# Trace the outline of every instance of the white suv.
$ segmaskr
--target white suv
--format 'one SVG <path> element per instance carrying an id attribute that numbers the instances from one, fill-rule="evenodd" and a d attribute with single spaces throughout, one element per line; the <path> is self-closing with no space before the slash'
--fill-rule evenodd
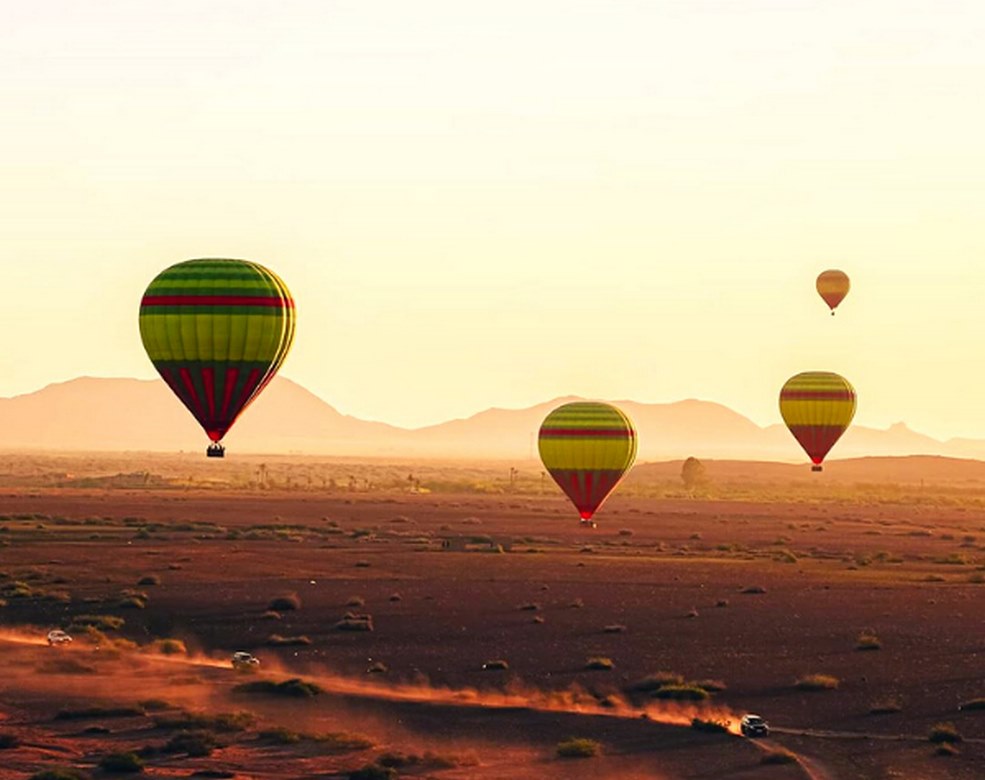
<path id="1" fill-rule="evenodd" d="M 232 655 L 231 661 L 232 667 L 237 670 L 244 671 L 251 671 L 257 669 L 260 664 L 259 659 L 247 652 L 237 652 Z"/>
<path id="2" fill-rule="evenodd" d="M 769 727 L 766 721 L 760 716 L 750 713 L 743 716 L 740 722 L 740 729 L 742 734 L 747 737 L 765 737 L 769 736 Z"/>
<path id="3" fill-rule="evenodd" d="M 47 642 L 49 646 L 68 644 L 72 642 L 73 638 L 63 630 L 57 629 L 49 631 L 47 635 Z"/>

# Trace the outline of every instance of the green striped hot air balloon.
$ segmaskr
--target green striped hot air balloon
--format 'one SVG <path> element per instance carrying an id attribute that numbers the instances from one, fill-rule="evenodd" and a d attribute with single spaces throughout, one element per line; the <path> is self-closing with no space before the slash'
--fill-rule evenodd
<path id="1" fill-rule="evenodd" d="M 596 526 L 592 517 L 632 465 L 637 453 L 637 434 L 632 422 L 626 414 L 614 406 L 599 402 L 571 402 L 554 409 L 545 419 L 540 428 L 538 442 L 541 459 L 550 474 L 576 507 L 584 525 Z"/>
<path id="2" fill-rule="evenodd" d="M 295 307 L 285 283 L 274 273 L 258 263 L 241 259 L 192 259 L 167 268 L 151 282 L 142 298 L 139 315 L 140 335 L 146 351 L 161 377 L 200 423 L 212 443 L 207 452 L 211 456 L 221 457 L 224 451 L 219 443 L 238 417 L 277 373 L 291 346 L 295 330 Z"/>

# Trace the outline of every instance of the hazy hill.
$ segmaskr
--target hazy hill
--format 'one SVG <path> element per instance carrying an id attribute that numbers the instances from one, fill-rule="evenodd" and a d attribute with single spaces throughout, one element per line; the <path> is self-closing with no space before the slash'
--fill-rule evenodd
<path id="1" fill-rule="evenodd" d="M 524 460 L 536 458 L 536 433 L 546 413 L 571 398 L 558 398 L 523 410 L 489 409 L 467 418 L 412 430 L 346 416 L 293 381 L 277 377 L 236 425 L 225 441 L 232 452 L 300 453 L 366 456 L 498 458 Z M 192 418 L 160 380 L 78 378 L 20 396 L 0 400 L 0 448 L 107 451 L 172 451 L 204 449 L 206 438 Z M 668 460 L 693 455 L 703 459 L 804 462 L 801 451 L 782 425 L 762 427 L 725 406 L 707 401 L 687 400 L 663 404 L 615 401 L 636 423 L 640 438 L 640 460 Z M 985 442 L 967 439 L 942 442 L 915 432 L 900 423 L 883 430 L 854 426 L 834 450 L 838 458 L 913 454 L 985 458 Z"/>

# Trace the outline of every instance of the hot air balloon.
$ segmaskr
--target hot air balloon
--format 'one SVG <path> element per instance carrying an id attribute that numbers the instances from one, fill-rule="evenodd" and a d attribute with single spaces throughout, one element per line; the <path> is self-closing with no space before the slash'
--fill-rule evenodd
<path id="1" fill-rule="evenodd" d="M 833 316 L 837 307 L 850 291 L 850 279 L 843 271 L 833 269 L 824 271 L 817 277 L 816 284 L 817 292 L 829 307 Z"/>
<path id="2" fill-rule="evenodd" d="M 812 471 L 822 471 L 821 463 L 852 421 L 856 407 L 856 393 L 851 384 L 838 374 L 830 372 L 812 371 L 797 374 L 786 382 L 780 392 L 779 401 L 780 412 L 786 425 L 813 462 Z"/>
<path id="3" fill-rule="evenodd" d="M 538 447 L 542 461 L 553 478 L 570 499 L 580 514 L 582 525 L 597 527 L 592 517 L 634 462 L 637 450 L 637 434 L 628 416 L 616 407 L 600 402 L 571 402 L 554 409 L 544 420 L 539 431 Z"/>
<path id="4" fill-rule="evenodd" d="M 295 311 L 293 299 L 281 278 L 258 263 L 239 259 L 190 259 L 167 268 L 150 283 L 142 299 L 139 314 L 140 333 L 145 350 L 162 378 L 199 422 L 212 443 L 206 451 L 209 457 L 224 457 L 221 440 L 239 416 L 276 374 L 291 347 L 295 330 Z"/>

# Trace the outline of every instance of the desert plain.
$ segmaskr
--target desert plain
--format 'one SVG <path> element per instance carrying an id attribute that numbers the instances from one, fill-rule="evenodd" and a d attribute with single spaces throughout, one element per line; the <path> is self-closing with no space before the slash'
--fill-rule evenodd
<path id="1" fill-rule="evenodd" d="M 202 466 L 201 455 L 9 455 L 0 465 L 0 778 L 118 777 L 132 758 L 144 777 L 218 777 L 290 780 L 340 778 L 656 778 L 982 778 L 985 765 L 985 480 L 976 463 L 936 458 L 837 460 L 821 475 L 783 464 L 707 464 L 707 482 L 685 489 L 679 463 L 642 465 L 609 500 L 595 529 L 581 527 L 567 500 L 534 464 L 368 461 L 244 456 Z M 773 728 L 765 740 L 738 736 L 738 719 L 746 712 L 760 713 Z M 228 659 L 239 650 L 261 660 L 254 671 L 234 671 Z M 72 644 L 49 648 L 44 637 L 55 627 L 70 631 Z"/>

